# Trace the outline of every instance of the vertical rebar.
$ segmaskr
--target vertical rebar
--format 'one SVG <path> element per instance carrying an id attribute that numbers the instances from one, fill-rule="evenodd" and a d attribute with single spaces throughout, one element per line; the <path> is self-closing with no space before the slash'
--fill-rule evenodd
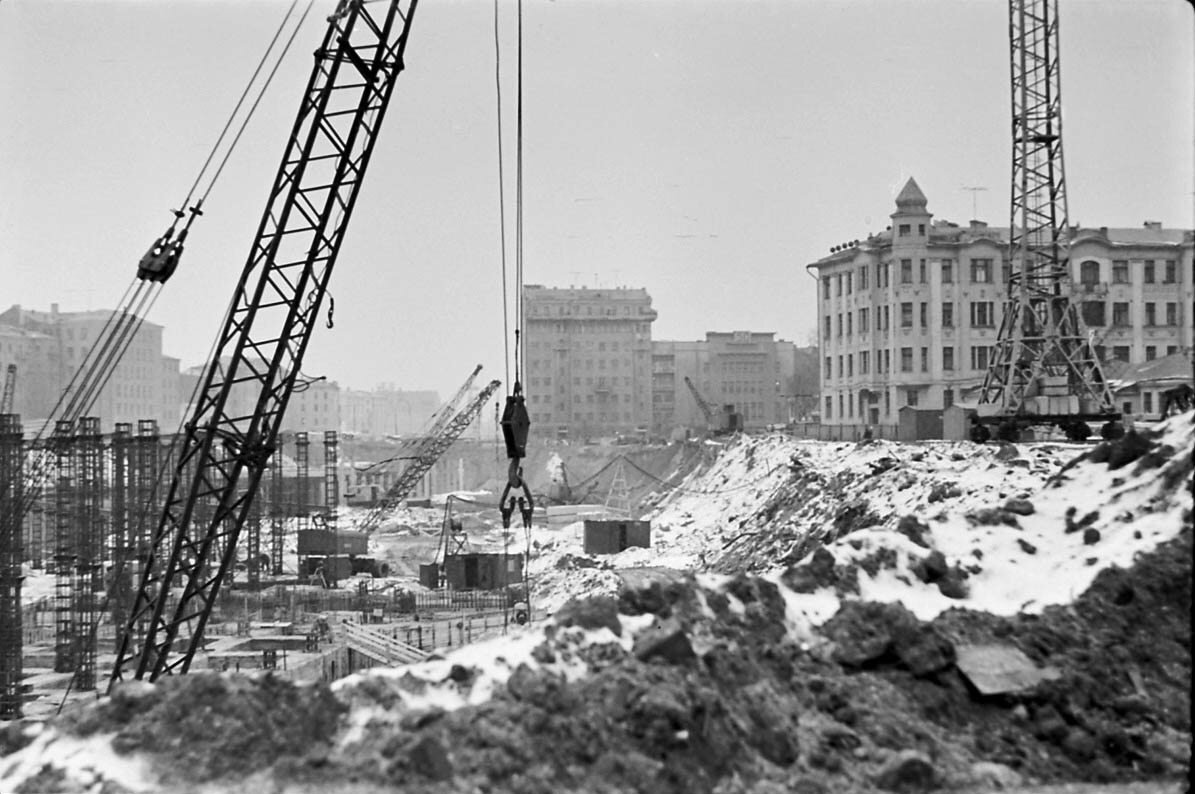
<path id="1" fill-rule="evenodd" d="M 77 541 L 75 534 L 78 521 L 73 497 L 74 485 L 74 440 L 73 423 L 68 420 L 58 420 L 51 441 L 56 470 L 54 501 L 55 521 L 55 552 L 54 556 L 56 633 L 54 672 L 63 673 L 73 672 L 76 665 L 73 619 L 74 570 L 77 553 Z"/>
<path id="2" fill-rule="evenodd" d="M 15 414 L 0 414 L 0 721 L 21 718 L 22 694 L 21 690 L 23 642 L 21 605 L 22 561 L 22 529 L 19 515 L 24 453 L 23 436 L 19 416 Z"/>

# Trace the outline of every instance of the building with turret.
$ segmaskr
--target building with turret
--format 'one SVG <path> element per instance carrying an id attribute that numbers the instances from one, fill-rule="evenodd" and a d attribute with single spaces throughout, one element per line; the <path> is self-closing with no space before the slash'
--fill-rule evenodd
<path id="1" fill-rule="evenodd" d="M 805 267 L 818 278 L 818 322 L 821 363 L 821 422 L 832 425 L 897 425 L 900 407 L 943 408 L 962 400 L 981 384 L 998 337 L 1010 273 L 1007 228 L 995 228 L 975 219 L 965 226 L 932 217 L 926 196 L 911 177 L 897 196 L 888 229 L 832 248 L 830 253 Z M 1064 287 L 1077 305 L 1100 358 L 1134 363 L 1192 349 L 1193 256 L 1195 234 L 1148 221 L 1136 229 L 1072 228 L 1070 238 L 1071 282 Z"/>

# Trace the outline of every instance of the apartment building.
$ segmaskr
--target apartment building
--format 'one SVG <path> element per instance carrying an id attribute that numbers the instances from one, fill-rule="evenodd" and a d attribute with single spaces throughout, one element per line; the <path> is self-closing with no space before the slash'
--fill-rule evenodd
<path id="1" fill-rule="evenodd" d="M 587 438 L 612 435 L 650 426 L 652 419 L 652 356 L 651 325 L 658 316 L 645 289 L 619 288 L 551 288 L 540 285 L 523 286 L 525 336 L 522 343 L 523 375 L 529 415 L 538 427 L 553 428 L 558 437 Z"/>
<path id="2" fill-rule="evenodd" d="M 0 335 L 0 362 L 6 366 L 9 360 L 18 365 L 18 373 L 15 406 L 27 424 L 46 419 L 111 319 L 113 311 L 60 312 L 57 304 L 52 304 L 48 312 L 26 309 L 16 304 L 0 314 L 0 325 L 6 328 Z M 140 419 L 156 419 L 163 428 L 174 428 L 179 422 L 181 402 L 178 359 L 162 355 L 162 326 L 146 321 L 141 324 L 122 359 L 88 413 L 101 418 L 101 426 L 106 429 L 118 422 L 134 423 Z"/>
<path id="3" fill-rule="evenodd" d="M 706 421 L 684 381 L 688 377 L 704 399 L 714 407 L 731 404 L 742 417 L 745 429 L 753 429 L 800 420 L 817 388 L 816 351 L 799 347 L 789 341 L 775 339 L 774 332 L 731 331 L 727 332 L 707 332 L 705 341 L 653 341 L 653 433 L 664 435 L 677 427 L 704 428 Z"/>
<path id="4" fill-rule="evenodd" d="M 932 218 L 925 195 L 911 178 L 897 196 L 891 225 L 883 231 L 833 248 L 829 255 L 805 266 L 818 280 L 818 324 L 821 355 L 821 420 L 826 425 L 895 425 L 902 405 L 942 408 L 961 400 L 982 383 L 1000 329 L 1011 266 L 1007 256 L 1008 230 L 972 220 L 967 227 Z M 1136 363 L 1192 346 L 1192 230 L 1168 230 L 1147 221 L 1140 229 L 1074 228 L 1071 232 L 1069 295 L 1076 301 L 1100 356 Z"/>

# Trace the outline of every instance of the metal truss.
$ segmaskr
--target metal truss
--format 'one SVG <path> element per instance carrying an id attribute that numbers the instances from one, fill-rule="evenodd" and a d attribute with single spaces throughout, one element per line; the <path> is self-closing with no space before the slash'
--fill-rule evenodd
<path id="1" fill-rule="evenodd" d="M 200 643 L 222 581 L 234 562 L 236 542 L 277 439 L 280 424 L 293 389 L 397 76 L 403 67 L 403 56 L 417 0 L 367 4 L 359 0 L 343 0 L 331 16 L 260 225 L 182 438 L 175 466 L 130 619 L 122 636 L 110 681 L 132 678 L 155 680 L 163 675 L 187 672 Z M 144 643 L 134 643 L 135 625 L 149 616 Z M 252 397 L 247 406 L 228 398 L 234 392 Z M 198 521 L 197 505 L 211 504 L 210 514 Z M 176 586 L 182 591 L 176 599 L 169 596 Z"/>
<path id="2" fill-rule="evenodd" d="M 983 383 L 979 415 L 1001 417 L 1067 413 L 1076 418 L 1117 418 L 1100 363 L 1071 296 L 1066 188 L 1063 162 L 1057 0 L 1009 0 L 1010 25 L 1013 140 L 1010 237 L 1011 274 L 1008 285 L 1008 298 L 996 347 Z M 1050 403 L 1044 412 L 1033 398 L 1046 396 L 1077 397 L 1077 406 L 1073 400 Z"/>

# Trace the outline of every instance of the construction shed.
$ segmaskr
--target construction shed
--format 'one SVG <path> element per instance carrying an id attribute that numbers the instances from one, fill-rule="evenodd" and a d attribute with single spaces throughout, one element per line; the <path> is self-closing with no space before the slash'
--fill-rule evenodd
<path id="1" fill-rule="evenodd" d="M 480 589 L 485 590 L 500 589 L 508 585 L 522 581 L 522 556 L 517 554 L 487 553 L 468 553 L 446 556 L 443 565 L 443 572 L 448 588 L 458 590 Z"/>
<path id="2" fill-rule="evenodd" d="M 631 547 L 650 548 L 650 521 L 642 520 L 584 520 L 584 552 L 590 554 L 614 554 Z"/>
<path id="3" fill-rule="evenodd" d="M 332 531 L 324 529 L 298 531 L 297 548 L 298 556 L 357 555 L 366 555 L 368 551 L 368 537 L 365 533 L 353 531 Z"/>

